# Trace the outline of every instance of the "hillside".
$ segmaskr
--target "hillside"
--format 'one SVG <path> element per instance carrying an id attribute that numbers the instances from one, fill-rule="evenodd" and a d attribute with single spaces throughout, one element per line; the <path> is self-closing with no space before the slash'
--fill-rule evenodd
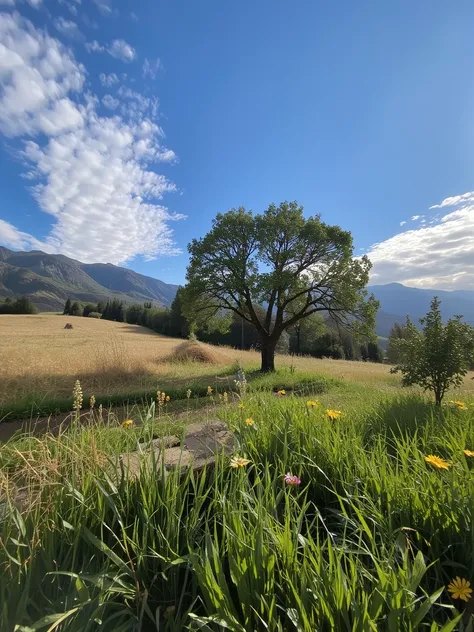
<path id="1" fill-rule="evenodd" d="M 462 315 L 466 322 L 474 325 L 474 291 L 466 290 L 457 290 L 453 291 L 412 288 L 398 283 L 371 286 L 367 289 L 380 301 L 381 307 L 377 315 L 377 333 L 382 336 L 387 336 L 391 328 L 395 322 L 404 323 L 407 314 L 417 324 L 419 319 L 425 315 L 429 309 L 432 298 L 437 295 L 440 300 L 442 316 L 446 319 L 458 314 Z"/>
<path id="2" fill-rule="evenodd" d="M 14 252 L 6 248 L 0 247 L 0 298 L 22 295 L 28 296 L 41 311 L 56 311 L 62 309 L 66 298 L 86 302 L 96 302 L 114 297 L 130 303 L 150 301 L 156 304 L 169 306 L 174 298 L 178 286 L 167 284 L 161 281 L 112 264 L 85 264 L 61 255 L 51 255 L 40 251 L 22 252 Z"/>

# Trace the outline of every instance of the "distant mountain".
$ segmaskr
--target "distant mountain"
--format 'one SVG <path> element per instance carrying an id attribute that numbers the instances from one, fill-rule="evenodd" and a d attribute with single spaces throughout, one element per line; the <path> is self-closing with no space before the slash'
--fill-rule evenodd
<path id="1" fill-rule="evenodd" d="M 381 336 L 388 336 L 391 328 L 395 322 L 403 323 L 408 315 L 417 325 L 419 318 L 423 317 L 429 309 L 432 298 L 437 295 L 440 300 L 442 316 L 446 319 L 458 314 L 462 315 L 465 321 L 474 325 L 474 291 L 464 290 L 447 291 L 443 290 L 431 290 L 408 287 L 398 283 L 370 286 L 368 289 L 380 303 L 381 307 L 377 315 L 377 333 Z"/>
<path id="2" fill-rule="evenodd" d="M 151 300 L 154 304 L 169 306 L 175 296 L 178 286 L 165 283 L 157 279 L 139 274 L 131 270 L 110 264 L 85 264 L 61 255 L 51 255 L 40 251 L 16 252 L 0 246 L 0 298 L 22 295 L 29 297 L 41 311 L 56 311 L 62 309 L 67 298 L 84 302 L 96 302 L 114 297 L 132 304 Z"/>

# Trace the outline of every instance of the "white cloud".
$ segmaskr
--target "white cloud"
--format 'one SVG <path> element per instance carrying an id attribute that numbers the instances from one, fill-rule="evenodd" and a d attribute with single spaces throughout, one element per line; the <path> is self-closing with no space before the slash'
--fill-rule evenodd
<path id="1" fill-rule="evenodd" d="M 28 168 L 26 177 L 37 182 L 31 190 L 41 209 L 52 217 L 53 225 L 49 235 L 43 243 L 3 221 L 0 227 L 0 242 L 19 248 L 37 247 L 54 252 L 60 252 L 87 262 L 103 262 L 122 263 L 139 255 L 149 258 L 176 253 L 169 222 L 182 217 L 170 214 L 160 201 L 165 193 L 176 190 L 174 184 L 153 169 L 152 165 L 164 160 L 174 160 L 174 153 L 163 145 L 163 132 L 146 114 L 155 107 L 152 98 L 141 102 L 139 93 L 131 93 L 124 97 L 127 103 L 146 108 L 139 120 L 126 111 L 120 116 L 100 116 L 97 110 L 99 100 L 93 95 L 86 95 L 77 103 L 85 78 L 85 70 L 75 59 L 72 52 L 42 30 L 35 28 L 17 15 L 0 14 L 0 79 L 4 88 L 0 95 L 0 130 L 12 136 L 34 136 L 41 133 L 38 139 L 25 141 L 21 156 Z"/>
<path id="2" fill-rule="evenodd" d="M 52 38 L 43 31 L 39 31 L 17 14 L 12 15 L 0 14 L 0 80 L 2 87 L 0 94 L 0 131 L 8 136 L 40 132 L 53 133 L 53 127 L 57 132 L 66 130 L 69 124 L 75 127 L 82 115 L 80 109 L 65 95 L 81 91 L 84 81 L 85 71 L 82 65 L 77 63 L 70 52 L 58 41 Z M 65 120 L 50 120 L 54 116 L 64 116 Z"/>
<path id="3" fill-rule="evenodd" d="M 85 45 L 86 50 L 90 53 L 97 52 L 106 52 L 115 58 L 125 62 L 130 62 L 136 59 L 137 55 L 134 48 L 122 39 L 113 40 L 109 47 L 100 44 L 96 39 L 91 42 L 87 42 Z"/>
<path id="4" fill-rule="evenodd" d="M 140 93 L 122 85 L 118 89 L 117 93 L 124 101 L 121 108 L 121 111 L 123 115 L 131 119 L 140 120 L 145 114 L 151 118 L 156 118 L 158 114 L 159 104 L 159 99 L 156 97 L 147 97 Z"/>
<path id="5" fill-rule="evenodd" d="M 0 242 L 10 247 L 20 249 L 41 249 L 48 248 L 49 246 L 33 237 L 27 233 L 20 231 L 13 225 L 1 219 L 0 220 Z"/>
<path id="6" fill-rule="evenodd" d="M 137 55 L 135 49 L 125 41 L 121 39 L 114 40 L 107 51 L 110 55 L 125 62 L 130 62 L 136 59 Z"/>
<path id="7" fill-rule="evenodd" d="M 64 6 L 69 10 L 72 15 L 76 16 L 78 15 L 78 11 L 77 4 L 80 4 L 80 1 L 74 0 L 57 0 L 60 5 Z"/>
<path id="8" fill-rule="evenodd" d="M 0 0 L 0 5 L 13 6 L 15 5 L 15 0 Z"/>
<path id="9" fill-rule="evenodd" d="M 401 223 L 400 221 L 400 226 L 403 226 L 408 223 L 406 221 L 402 221 Z"/>
<path id="10" fill-rule="evenodd" d="M 103 52 L 106 50 L 105 46 L 101 45 L 97 40 L 93 40 L 92 42 L 86 42 L 85 45 L 86 50 L 90 53 L 97 52 Z"/>
<path id="11" fill-rule="evenodd" d="M 383 242 L 373 245 L 368 254 L 374 265 L 371 277 L 371 283 L 401 282 L 410 286 L 441 289 L 474 289 L 474 191 L 463 195 L 449 198 L 431 208 L 445 208 L 449 211 L 443 216 L 431 220 L 428 225 L 423 225 L 418 228 L 398 234 Z"/>
<path id="12" fill-rule="evenodd" d="M 119 80 L 118 76 L 114 73 L 108 74 L 102 73 L 99 75 L 99 79 L 103 87 L 111 87 L 115 84 L 119 82 Z"/>
<path id="13" fill-rule="evenodd" d="M 136 22 L 138 22 L 138 16 L 133 12 L 131 12 L 130 15 L 131 19 Z"/>
<path id="14" fill-rule="evenodd" d="M 83 37 L 76 23 L 70 20 L 64 19 L 63 17 L 59 17 L 54 20 L 54 25 L 56 30 L 67 37 L 74 39 L 79 39 Z"/>
<path id="15" fill-rule="evenodd" d="M 102 101 L 103 105 L 109 109 L 114 110 L 118 108 L 120 104 L 120 101 L 109 94 L 106 94 L 102 99 Z"/>
<path id="16" fill-rule="evenodd" d="M 104 15 L 110 15 L 112 12 L 112 4 L 111 0 L 93 0 L 94 3 L 97 7 L 100 12 Z"/>
<path id="17" fill-rule="evenodd" d="M 415 215 L 411 217 L 412 222 L 413 221 L 418 221 L 416 220 L 420 219 L 421 216 L 419 215 Z"/>
<path id="18" fill-rule="evenodd" d="M 155 61 L 150 61 L 146 57 L 142 68 L 143 77 L 149 77 L 154 80 L 162 66 L 160 59 L 157 58 Z"/>

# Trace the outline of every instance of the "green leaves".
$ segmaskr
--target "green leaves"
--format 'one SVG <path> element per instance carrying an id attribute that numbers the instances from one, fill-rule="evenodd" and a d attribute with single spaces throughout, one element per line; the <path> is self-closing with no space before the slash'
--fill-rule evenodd
<path id="1" fill-rule="evenodd" d="M 189 246 L 190 260 L 187 272 L 187 285 L 183 295 L 186 315 L 197 323 L 203 323 L 225 311 L 233 312 L 254 326 L 260 335 L 263 354 L 268 356 L 271 364 L 276 344 L 284 330 L 313 314 L 320 313 L 351 329 L 358 334 L 369 336 L 373 330 L 378 303 L 372 297 L 368 298 L 364 289 L 368 282 L 371 265 L 367 258 L 354 259 L 351 234 L 337 226 L 330 226 L 322 222 L 319 216 L 305 217 L 301 206 L 294 202 L 284 202 L 278 206 L 271 204 L 263 214 L 255 215 L 243 208 L 233 209 L 216 217 L 209 232 L 201 240 L 194 239 Z"/>
<path id="2" fill-rule="evenodd" d="M 434 297 L 431 303 L 431 309 L 421 321 L 422 331 L 418 330 L 408 318 L 404 330 L 400 333 L 403 337 L 396 338 L 395 333 L 391 341 L 392 353 L 399 358 L 399 363 L 393 368 L 392 372 L 401 372 L 403 384 L 408 386 L 416 383 L 424 389 L 434 393 L 436 405 L 440 405 L 447 390 L 451 387 L 460 386 L 472 360 L 473 354 L 473 347 L 470 342 L 474 339 L 474 329 L 461 321 L 461 317 L 456 316 L 443 325 L 439 298 Z"/>

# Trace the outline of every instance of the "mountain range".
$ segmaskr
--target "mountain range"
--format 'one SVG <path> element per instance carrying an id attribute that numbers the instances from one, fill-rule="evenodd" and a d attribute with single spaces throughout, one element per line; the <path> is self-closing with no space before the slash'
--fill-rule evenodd
<path id="1" fill-rule="evenodd" d="M 170 306 L 178 287 L 123 267 L 107 264 L 85 264 L 62 255 L 51 255 L 40 251 L 16 252 L 0 246 L 0 299 L 22 295 L 30 298 L 41 311 L 61 311 L 67 298 L 74 300 L 93 303 L 112 298 L 117 298 L 128 303 L 139 303 L 150 301 L 157 305 Z M 457 314 L 463 315 L 465 321 L 474 324 L 474 291 L 466 290 L 449 291 L 441 290 L 431 290 L 408 287 L 398 283 L 384 285 L 374 285 L 367 288 L 380 302 L 376 329 L 378 336 L 387 337 L 395 322 L 403 323 L 408 314 L 415 323 L 428 311 L 432 298 L 436 295 L 440 298 L 443 317 L 447 319 Z"/>
<path id="2" fill-rule="evenodd" d="M 129 269 L 109 264 L 85 264 L 62 255 L 51 255 L 40 251 L 16 252 L 0 246 L 0 298 L 12 297 L 20 295 L 29 297 L 40 311 L 57 311 L 62 309 L 67 298 L 78 301 L 95 303 L 99 301 L 117 298 L 128 303 L 139 303 L 150 301 L 157 305 L 170 306 L 179 286 L 165 283 L 157 279 L 140 274 Z"/>
<path id="3" fill-rule="evenodd" d="M 474 325 L 474 291 L 468 290 L 456 290 L 452 291 L 414 288 L 405 286 L 399 283 L 369 286 L 368 289 L 380 303 L 380 308 L 377 314 L 377 324 L 376 329 L 378 336 L 387 337 L 394 322 L 404 323 L 408 314 L 415 324 L 426 314 L 429 309 L 432 298 L 437 295 L 441 302 L 440 307 L 444 320 L 457 315 L 462 315 L 465 322 Z"/>

